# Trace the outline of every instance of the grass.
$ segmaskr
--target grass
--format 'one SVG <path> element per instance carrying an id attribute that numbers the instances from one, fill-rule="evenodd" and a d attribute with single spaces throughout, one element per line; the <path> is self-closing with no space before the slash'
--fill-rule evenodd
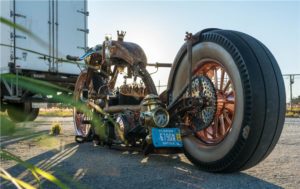
<path id="1" fill-rule="evenodd" d="M 0 112 L 0 116 L 8 116 L 6 111 L 4 112 Z"/>
<path id="2" fill-rule="evenodd" d="M 39 116 L 56 117 L 72 117 L 73 115 L 73 109 L 69 108 L 65 108 L 61 109 L 62 108 L 51 108 L 47 109 L 41 108 L 39 112 Z M 0 116 L 8 116 L 6 111 L 4 112 L 0 112 Z"/>
<path id="3" fill-rule="evenodd" d="M 61 123 L 57 122 L 53 122 L 52 125 L 51 129 L 50 134 L 54 136 L 61 134 L 62 128 Z"/>
<path id="4" fill-rule="evenodd" d="M 293 107 L 292 110 L 296 112 L 300 112 L 300 107 Z M 287 111 L 290 111 L 292 109 L 289 107 L 287 107 Z"/>
<path id="5" fill-rule="evenodd" d="M 286 115 L 286 117 L 300 118 L 300 107 L 293 107 L 291 111 L 291 108 L 287 106 Z"/>
<path id="6" fill-rule="evenodd" d="M 49 109 L 40 109 L 39 116 L 43 116 L 56 117 L 69 117 L 73 116 L 73 109 L 67 108 L 63 109 L 57 108 L 51 108 Z"/>
<path id="7" fill-rule="evenodd" d="M 8 119 L 8 116 L 2 115 L 1 113 L 0 118 L 0 136 L 5 135 L 11 135 L 16 132 L 16 126 L 13 122 Z"/>
<path id="8" fill-rule="evenodd" d="M 286 112 L 286 117 L 300 118 L 300 113 L 289 111 Z"/>

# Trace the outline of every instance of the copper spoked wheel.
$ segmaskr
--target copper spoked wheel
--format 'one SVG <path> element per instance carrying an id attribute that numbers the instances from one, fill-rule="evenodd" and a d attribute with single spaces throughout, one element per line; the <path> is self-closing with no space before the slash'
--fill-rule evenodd
<path id="1" fill-rule="evenodd" d="M 74 121 L 75 131 L 77 136 L 87 137 L 88 133 L 89 134 L 91 126 L 91 118 L 87 116 L 84 112 L 80 111 L 79 109 L 75 107 L 74 110 Z M 86 72 L 82 72 L 84 73 L 81 73 L 77 80 L 74 93 L 74 99 L 76 102 L 85 103 L 86 99 L 85 99 L 83 94 L 83 90 L 89 87 L 86 82 L 87 77 L 87 73 Z"/>
<path id="2" fill-rule="evenodd" d="M 217 101 L 217 108 L 214 120 L 211 125 L 207 128 L 203 130 L 196 133 L 196 136 L 205 143 L 211 145 L 217 144 L 223 140 L 226 137 L 232 126 L 235 110 L 235 91 L 229 75 L 226 69 L 220 63 L 215 60 L 204 60 L 199 63 L 199 66 L 194 71 L 194 75 L 204 75 L 210 78 L 214 85 L 216 91 Z"/>
<path id="3" fill-rule="evenodd" d="M 195 41 L 192 47 L 192 62 L 193 74 L 210 80 L 210 87 L 214 86 L 213 90 L 209 89 L 214 95 L 212 99 L 214 107 L 213 116 L 206 116 L 213 122 L 208 122 L 208 127 L 182 137 L 183 143 L 183 149 L 185 154 L 189 160 L 203 170 L 214 172 L 232 172 L 244 170 L 252 167 L 264 159 L 271 153 L 279 138 L 284 124 L 285 100 L 285 90 L 282 76 L 276 61 L 268 49 L 260 42 L 254 38 L 244 33 L 229 30 L 209 29 L 198 33 L 195 37 Z M 176 57 L 170 76 L 168 85 L 170 101 L 177 98 L 181 93 L 182 88 L 188 83 L 188 72 L 190 64 L 186 51 L 186 43 Z M 199 112 L 211 105 L 201 90 L 205 92 L 206 88 L 199 88 L 199 95 L 204 96 L 203 100 L 208 101 Z M 187 127 L 194 127 L 187 118 Z"/>

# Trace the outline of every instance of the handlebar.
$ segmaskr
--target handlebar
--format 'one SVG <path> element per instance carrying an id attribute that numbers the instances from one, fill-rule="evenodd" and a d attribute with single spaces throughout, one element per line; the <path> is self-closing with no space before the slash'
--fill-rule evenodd
<path id="1" fill-rule="evenodd" d="M 160 67 L 167 67 L 165 68 L 169 67 L 172 67 L 172 64 L 170 63 L 161 63 L 155 62 L 157 63 L 148 63 L 147 66 L 152 66 L 157 68 Z"/>
<path id="2" fill-rule="evenodd" d="M 74 61 L 78 61 L 81 59 L 79 57 L 75 56 L 67 55 L 66 58 L 68 60 Z"/>

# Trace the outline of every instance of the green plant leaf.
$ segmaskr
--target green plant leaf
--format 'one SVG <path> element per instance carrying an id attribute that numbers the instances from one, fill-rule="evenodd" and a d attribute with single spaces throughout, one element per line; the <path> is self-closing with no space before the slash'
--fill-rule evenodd
<path id="1" fill-rule="evenodd" d="M 12 182 L 14 182 L 26 189 L 36 189 L 36 188 L 29 184 L 23 181 L 13 177 L 9 177 L 5 175 L 0 173 L 0 177 L 2 177 L 2 178 Z"/>
<path id="2" fill-rule="evenodd" d="M 52 95 L 52 98 L 54 101 L 64 103 L 76 108 L 81 111 L 89 117 L 93 117 L 95 118 L 94 114 L 86 104 L 82 102 L 76 101 L 71 97 L 68 95 L 63 94 L 58 96 L 57 94 L 56 96 L 57 91 L 62 91 L 67 93 L 71 93 L 73 92 L 69 90 L 50 83 L 45 81 L 41 81 L 23 76 L 18 76 L 18 80 L 17 80 L 15 75 L 11 74 L 2 74 L 1 77 L 2 80 L 6 80 L 8 83 L 9 81 L 15 85 L 18 81 L 18 85 L 25 89 L 37 94 L 40 94 L 45 96 L 48 95 Z M 95 106 L 91 104 L 88 105 L 91 106 L 98 112 L 103 115 L 106 115 L 111 122 L 114 123 L 113 119 L 107 114 L 98 106 Z M 96 119 L 92 119 L 93 125 L 98 126 L 96 125 L 101 125 L 101 119 L 98 115 Z"/>
<path id="3" fill-rule="evenodd" d="M 0 152 L 1 159 L 3 157 L 7 159 L 13 160 L 17 162 L 24 167 L 32 171 L 41 176 L 47 180 L 55 184 L 61 188 L 63 189 L 67 189 L 70 188 L 63 183 L 57 178 L 51 174 L 31 164 L 27 162 L 22 160 L 13 154 L 5 150 L 1 149 Z"/>
<path id="4" fill-rule="evenodd" d="M 16 131 L 16 127 L 15 123 L 8 119 L 9 118 L 5 115 L 0 115 L 0 134 L 1 136 L 6 135 L 11 135 Z"/>

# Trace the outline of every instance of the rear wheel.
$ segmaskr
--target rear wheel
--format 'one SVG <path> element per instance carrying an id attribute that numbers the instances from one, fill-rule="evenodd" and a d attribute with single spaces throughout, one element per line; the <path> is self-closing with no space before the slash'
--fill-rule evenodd
<path id="1" fill-rule="evenodd" d="M 264 159 L 271 152 L 278 140 L 283 127 L 285 108 L 285 91 L 282 76 L 276 61 L 267 48 L 257 40 L 245 34 L 233 31 L 217 30 L 213 31 L 209 31 L 199 36 L 202 40 L 193 45 L 193 75 L 205 75 L 214 83 L 217 99 L 217 109 L 215 115 L 214 120 L 209 127 L 192 135 L 187 136 L 183 138 L 184 148 L 184 152 L 189 159 L 203 170 L 215 172 L 231 172 L 243 170 L 252 167 Z M 182 78 L 188 78 L 188 65 L 186 52 L 181 55 L 178 63 L 174 66 L 173 70 L 174 76 L 170 82 L 171 96 L 175 98 L 188 81 Z"/>

